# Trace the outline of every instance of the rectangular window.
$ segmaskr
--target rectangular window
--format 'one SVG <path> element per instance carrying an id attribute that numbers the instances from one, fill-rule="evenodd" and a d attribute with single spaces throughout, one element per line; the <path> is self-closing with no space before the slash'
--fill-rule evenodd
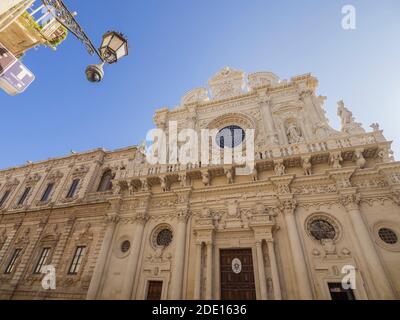
<path id="1" fill-rule="evenodd" d="M 0 206 L 1 208 L 6 201 L 11 192 L 10 190 L 7 190 L 2 197 L 0 201 Z"/>
<path id="2" fill-rule="evenodd" d="M 11 274 L 14 270 L 16 263 L 17 260 L 21 253 L 22 249 L 16 249 L 13 254 L 6 268 L 4 273 L 7 274 Z"/>
<path id="3" fill-rule="evenodd" d="M 75 194 L 75 193 L 80 181 L 80 179 L 74 179 L 67 194 L 67 198 L 73 198 Z"/>
<path id="4" fill-rule="evenodd" d="M 18 206 L 19 205 L 25 204 L 24 203 L 31 189 L 31 187 L 26 187 L 24 191 L 24 192 L 20 198 L 18 202 Z"/>
<path id="5" fill-rule="evenodd" d="M 148 286 L 147 295 L 146 299 L 149 300 L 161 300 L 162 291 L 163 283 L 162 281 L 149 281 Z"/>
<path id="6" fill-rule="evenodd" d="M 35 267 L 34 272 L 34 274 L 40 274 L 43 266 L 45 265 L 50 254 L 50 252 L 51 248 L 46 247 L 48 248 L 43 248 L 43 249 Z"/>
<path id="7" fill-rule="evenodd" d="M 328 283 L 328 285 L 330 293 L 332 300 L 356 300 L 354 293 L 352 289 L 345 289 L 342 287 L 342 283 Z"/>
<path id="8" fill-rule="evenodd" d="M 76 275 L 78 273 L 86 250 L 86 246 L 78 246 L 75 251 L 75 253 L 72 261 L 70 266 L 68 274 L 72 275 Z"/>
<path id="9" fill-rule="evenodd" d="M 54 186 L 54 183 L 49 183 L 47 186 L 45 191 L 44 192 L 40 201 L 42 202 L 46 202 L 48 200 Z"/>

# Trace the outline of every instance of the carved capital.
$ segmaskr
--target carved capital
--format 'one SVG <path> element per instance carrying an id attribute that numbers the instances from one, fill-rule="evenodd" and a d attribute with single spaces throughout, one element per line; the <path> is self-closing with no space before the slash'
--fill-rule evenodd
<path id="1" fill-rule="evenodd" d="M 134 222 L 136 222 L 138 224 L 144 225 L 149 219 L 149 217 L 147 213 L 145 212 L 141 212 L 137 213 L 134 217 Z"/>
<path id="2" fill-rule="evenodd" d="M 181 209 L 177 211 L 177 215 L 176 216 L 179 222 L 184 222 L 185 224 L 190 216 L 190 211 L 187 209 Z"/>
<path id="3" fill-rule="evenodd" d="M 104 218 L 107 225 L 112 225 L 117 224 L 120 218 L 118 213 L 112 212 L 114 213 L 110 213 L 106 214 Z"/>
<path id="4" fill-rule="evenodd" d="M 280 202 L 279 208 L 281 212 L 282 212 L 286 215 L 292 215 L 294 214 L 298 204 L 296 200 L 294 199 L 281 199 Z"/>
<path id="5" fill-rule="evenodd" d="M 330 176 L 336 183 L 336 185 L 338 189 L 342 189 L 351 188 L 352 186 L 350 179 L 356 169 L 352 169 L 354 168 L 347 170 L 342 169 L 340 170 L 334 170 L 330 171 Z"/>
<path id="6" fill-rule="evenodd" d="M 360 194 L 356 193 L 352 193 L 350 194 L 341 194 L 339 197 L 339 201 L 342 206 L 346 208 L 347 211 L 356 210 L 360 209 L 359 208 L 359 205 L 361 201 L 361 199 Z"/>

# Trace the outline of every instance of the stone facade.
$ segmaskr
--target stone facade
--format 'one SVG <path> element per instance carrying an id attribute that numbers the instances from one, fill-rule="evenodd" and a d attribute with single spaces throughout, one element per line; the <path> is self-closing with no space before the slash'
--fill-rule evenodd
<path id="1" fill-rule="evenodd" d="M 294 77 L 287 82 L 268 72 L 252 73 L 246 79 L 243 72 L 224 67 L 209 82 L 209 88 L 198 88 L 187 93 L 176 108 L 156 110 L 154 121 L 158 128 L 166 128 L 170 120 L 177 121 L 178 129 L 219 129 L 232 125 L 255 130 L 256 168 L 250 175 L 234 175 L 234 166 L 218 165 L 148 165 L 141 146 L 107 152 L 101 149 L 67 156 L 0 171 L 0 299 L 144 299 L 155 296 L 162 299 L 220 299 L 235 293 L 235 288 L 228 289 L 230 273 L 249 275 L 247 291 L 258 299 L 331 299 L 331 285 L 342 282 L 344 266 L 354 266 L 356 287 L 353 291 L 355 299 L 399 299 L 400 292 L 400 163 L 394 161 L 390 146 L 376 123 L 370 132 L 366 132 L 342 101 L 337 104 L 342 124 L 340 132 L 330 127 L 324 111 L 325 97 L 316 95 L 317 79 L 309 74 Z M 41 284 L 42 274 L 35 272 L 45 247 L 49 249 L 43 262 L 56 267 L 56 290 L 44 290 Z M 225 260 L 225 254 L 238 254 L 247 249 L 251 256 Z M 232 260 L 232 270 L 225 270 L 225 262 Z"/>

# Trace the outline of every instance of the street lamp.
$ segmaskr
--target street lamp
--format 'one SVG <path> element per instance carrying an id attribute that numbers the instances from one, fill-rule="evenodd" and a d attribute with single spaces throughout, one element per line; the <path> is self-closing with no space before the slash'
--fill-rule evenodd
<path id="1" fill-rule="evenodd" d="M 103 68 L 105 63 L 110 64 L 115 63 L 128 54 L 128 44 L 126 38 L 120 33 L 113 31 L 106 32 L 103 36 L 102 43 L 99 50 L 94 46 L 92 42 L 75 19 L 73 14 L 72 14 L 65 5 L 62 0 L 41 0 L 49 12 L 53 15 L 55 19 L 79 39 L 85 46 L 90 55 L 96 54 L 102 62 L 98 64 L 89 65 L 86 69 L 86 77 L 91 82 L 100 82 L 104 76 L 104 70 Z"/>

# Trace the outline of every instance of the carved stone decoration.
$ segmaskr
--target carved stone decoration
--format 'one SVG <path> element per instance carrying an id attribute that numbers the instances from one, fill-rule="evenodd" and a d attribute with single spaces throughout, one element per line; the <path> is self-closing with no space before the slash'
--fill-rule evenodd
<path id="1" fill-rule="evenodd" d="M 256 88 L 267 86 L 273 86 L 278 84 L 279 82 L 279 77 L 274 74 L 271 72 L 255 72 L 257 73 L 252 73 L 248 75 L 248 85 L 250 90 L 252 90 Z"/>
<path id="2" fill-rule="evenodd" d="M 279 176 L 283 176 L 285 173 L 285 167 L 282 161 L 278 161 L 276 162 L 275 163 L 274 170 L 276 175 Z"/>
<path id="3" fill-rule="evenodd" d="M 400 206 L 400 190 L 396 190 L 392 191 L 392 196 L 391 198 L 393 202 L 399 206 Z"/>
<path id="4" fill-rule="evenodd" d="M 254 166 L 251 172 L 251 177 L 253 182 L 259 181 L 258 180 L 258 171 L 256 166 Z"/>
<path id="5" fill-rule="evenodd" d="M 182 106 L 194 103 L 203 102 L 205 102 L 209 100 L 207 88 L 198 88 L 191 90 L 184 95 L 181 100 L 181 104 Z"/>
<path id="6" fill-rule="evenodd" d="M 357 209 L 360 203 L 361 199 L 361 198 L 360 194 L 356 193 L 351 193 L 353 194 L 343 194 L 339 196 L 339 201 L 343 207 L 345 207 L 347 211 Z"/>
<path id="7" fill-rule="evenodd" d="M 180 174 L 178 180 L 179 178 L 180 186 L 183 188 L 187 187 L 188 183 L 187 182 L 187 175 L 185 171 L 183 174 Z"/>
<path id="8" fill-rule="evenodd" d="M 287 127 L 286 132 L 289 144 L 294 144 L 299 143 L 304 141 L 301 130 L 298 127 L 294 122 L 291 122 L 287 124 Z"/>
<path id="9" fill-rule="evenodd" d="M 149 182 L 148 184 L 147 178 L 142 178 L 141 180 L 140 178 L 141 184 L 141 188 L 143 192 L 145 192 L 149 191 L 150 187 L 149 189 Z"/>
<path id="10" fill-rule="evenodd" d="M 374 132 L 379 132 L 380 130 L 380 125 L 377 123 L 373 123 L 369 126 L 373 129 Z"/>
<path id="11" fill-rule="evenodd" d="M 346 133 L 351 134 L 365 133 L 365 130 L 362 128 L 360 123 L 355 122 L 355 120 L 353 116 L 353 113 L 346 108 L 344 103 L 342 100 L 338 102 L 338 115 L 341 119 L 341 131 Z"/>
<path id="12" fill-rule="evenodd" d="M 227 168 L 229 169 L 225 169 L 225 174 L 227 179 L 227 183 L 229 184 L 233 184 L 234 182 L 234 169 L 232 168 Z"/>
<path id="13" fill-rule="evenodd" d="M 7 239 L 6 229 L 2 229 L 4 230 L 1 232 L 0 233 L 0 252 Z"/>
<path id="14" fill-rule="evenodd" d="M 223 99 L 230 98 L 234 96 L 238 96 L 244 92 L 245 85 L 244 76 L 244 72 L 235 70 L 228 67 L 225 67 L 216 74 L 213 78 L 209 80 L 209 84 L 212 94 L 213 99 Z"/>
<path id="15" fill-rule="evenodd" d="M 355 151 L 354 158 L 358 167 L 362 169 L 365 167 L 366 163 L 366 161 L 363 155 L 364 149 L 358 149 Z"/>
<path id="16" fill-rule="evenodd" d="M 159 177 L 161 184 L 161 189 L 164 191 L 162 192 L 166 192 L 170 190 L 170 188 L 168 180 L 166 176 L 161 176 Z"/>
<path id="17" fill-rule="evenodd" d="M 321 244 L 325 252 L 326 256 L 335 255 L 336 255 L 336 248 L 335 241 L 332 239 L 322 239 L 321 242 Z"/>
<path id="18" fill-rule="evenodd" d="M 205 186 L 209 186 L 210 184 L 210 174 L 207 169 L 207 171 L 202 171 L 201 173 L 202 181 L 204 185 Z"/>
<path id="19" fill-rule="evenodd" d="M 333 152 L 330 154 L 329 161 L 329 162 L 332 168 L 334 169 L 338 169 L 342 167 L 341 163 L 343 160 L 341 153 L 342 152 Z"/>
<path id="20" fill-rule="evenodd" d="M 304 173 L 304 175 L 308 175 L 306 176 L 312 175 L 312 168 L 311 159 L 308 155 L 308 157 L 303 157 L 302 160 L 302 166 Z"/>
<path id="21" fill-rule="evenodd" d="M 296 200 L 294 199 L 283 199 L 281 200 L 280 201 L 280 205 L 278 206 L 279 210 L 285 214 L 294 214 L 295 211 L 298 204 Z"/>
<path id="22" fill-rule="evenodd" d="M 238 218 L 240 217 L 240 213 L 239 204 L 238 200 L 229 200 L 227 203 L 227 214 L 229 218 Z"/>

